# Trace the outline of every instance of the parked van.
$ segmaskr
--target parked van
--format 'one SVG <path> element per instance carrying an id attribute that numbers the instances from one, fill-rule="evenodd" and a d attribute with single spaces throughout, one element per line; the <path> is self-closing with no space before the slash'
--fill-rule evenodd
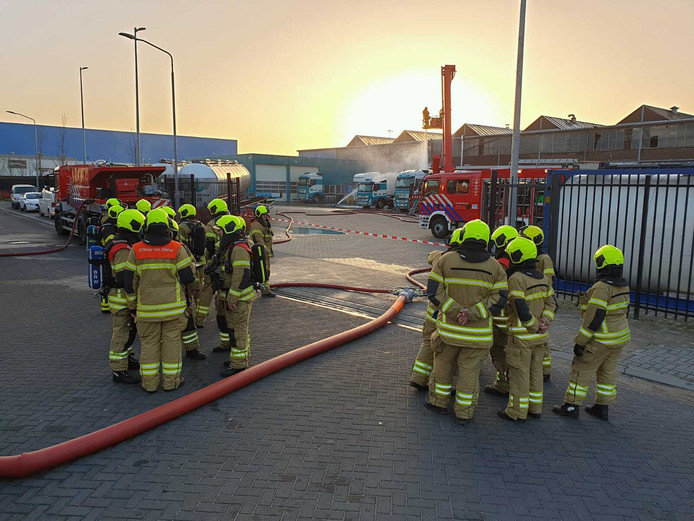
<path id="1" fill-rule="evenodd" d="M 18 184 L 16 185 L 12 185 L 10 194 L 11 206 L 14 209 L 20 209 L 20 200 L 23 194 L 29 192 L 37 192 L 37 187 L 33 185 L 23 184 Z"/>

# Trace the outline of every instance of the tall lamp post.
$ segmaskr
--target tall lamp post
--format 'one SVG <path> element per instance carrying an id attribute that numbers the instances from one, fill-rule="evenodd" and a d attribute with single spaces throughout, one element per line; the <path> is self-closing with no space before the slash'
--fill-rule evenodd
<path id="1" fill-rule="evenodd" d="M 38 190 L 40 187 L 39 180 L 39 176 L 41 168 L 41 161 L 39 152 L 38 147 L 37 129 L 36 120 L 30 117 L 20 113 L 14 111 L 6 110 L 7 113 L 23 117 L 32 121 L 34 126 L 35 147 L 36 167 L 36 186 Z"/>
<path id="2" fill-rule="evenodd" d="M 136 114 L 136 151 L 135 158 L 137 166 L 141 166 L 141 153 L 140 130 L 139 105 L 139 92 L 138 69 L 138 64 L 137 41 L 138 43 L 137 32 L 146 30 L 146 27 L 134 27 L 133 34 L 121 32 L 120 35 L 128 38 L 134 40 L 135 70 L 135 92 Z"/>
<path id="3" fill-rule="evenodd" d="M 508 223 L 515 227 L 517 218 L 517 206 L 518 174 L 520 143 L 520 128 L 521 106 L 523 67 L 524 41 L 526 6 L 526 0 L 521 0 L 518 42 L 516 80 L 514 110 L 514 116 L 512 140 L 511 155 L 510 178 L 509 204 Z"/>
<path id="4" fill-rule="evenodd" d="M 176 117 L 175 87 L 174 64 L 174 60 L 172 54 L 164 49 L 146 40 L 136 38 L 136 35 L 121 32 L 120 35 L 130 39 L 137 40 L 150 46 L 168 55 L 170 59 L 171 69 L 172 110 L 173 120 L 174 155 L 174 204 L 176 209 L 179 209 L 180 197 L 178 183 L 178 167 L 177 144 Z"/>
<path id="5" fill-rule="evenodd" d="M 83 153 L 84 163 L 87 163 L 86 138 L 84 114 L 83 88 L 82 71 L 88 69 L 88 67 L 79 67 L 80 79 L 80 86 L 81 108 L 82 134 L 83 134 Z"/>

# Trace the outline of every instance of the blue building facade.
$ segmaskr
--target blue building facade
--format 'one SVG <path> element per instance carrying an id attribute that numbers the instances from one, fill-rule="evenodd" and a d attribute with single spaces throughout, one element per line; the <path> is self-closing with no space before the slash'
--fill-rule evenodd
<path id="1" fill-rule="evenodd" d="M 86 129 L 87 161 L 103 160 L 115 162 L 134 163 L 136 133 L 132 132 Z M 37 125 L 42 156 L 53 157 L 65 156 L 78 161 L 83 161 L 82 128 Z M 178 136 L 178 160 L 197 158 L 215 158 L 237 154 L 237 140 L 229 139 L 185 136 Z M 24 156 L 31 156 L 35 155 L 34 125 L 30 124 L 0 122 L 0 155 L 14 154 Z M 142 153 L 141 158 L 143 163 L 154 163 L 163 158 L 173 159 L 173 135 L 141 133 L 140 137 Z M 63 130 L 65 135 L 64 148 L 60 145 Z"/>

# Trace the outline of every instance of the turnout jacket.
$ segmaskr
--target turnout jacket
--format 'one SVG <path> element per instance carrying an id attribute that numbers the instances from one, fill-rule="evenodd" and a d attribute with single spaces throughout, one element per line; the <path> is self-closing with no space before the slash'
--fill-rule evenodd
<path id="1" fill-rule="evenodd" d="M 508 297 L 508 290 L 506 274 L 500 264 L 484 250 L 463 247 L 443 254 L 434 264 L 428 280 L 427 295 L 430 301 L 439 311 L 436 323 L 438 334 L 446 344 L 462 347 L 490 348 L 493 342 L 492 315 L 498 314 L 505 307 Z M 465 309 L 469 310 L 469 322 L 462 327 L 457 320 L 458 313 Z"/>
<path id="2" fill-rule="evenodd" d="M 232 244 L 223 254 L 223 291 L 226 295 L 226 301 L 230 304 L 235 304 L 240 301 L 249 302 L 253 302 L 257 297 L 251 274 L 251 263 L 250 248 L 245 240 L 241 240 Z"/>
<path id="3" fill-rule="evenodd" d="M 550 279 L 537 268 L 527 268 L 513 272 L 508 278 L 509 296 L 509 302 L 507 306 L 508 322 L 508 334 L 518 340 L 522 347 L 533 347 L 544 344 L 549 336 L 548 332 L 539 333 L 539 320 L 543 319 L 550 324 L 553 319 L 556 308 L 556 304 L 553 297 L 554 293 Z"/>
<path id="4" fill-rule="evenodd" d="M 627 317 L 629 302 L 630 289 L 625 280 L 621 278 L 613 279 L 598 280 L 579 301 L 582 310 L 583 320 L 582 326 L 574 340 L 576 344 L 584 346 L 593 341 L 608 347 L 624 347 L 630 340 L 630 332 Z"/>
<path id="5" fill-rule="evenodd" d="M 195 281 L 192 266 L 192 260 L 182 244 L 162 235 L 152 237 L 148 234 L 144 240 L 133 245 L 125 266 L 125 291 L 135 295 L 135 299 L 129 299 L 128 306 L 131 310 L 136 310 L 138 320 L 144 322 L 162 322 L 178 318 L 183 314 L 187 306 L 185 293 L 182 285 Z"/>
<path id="6" fill-rule="evenodd" d="M 542 253 L 537 256 L 537 267 L 544 275 L 549 277 L 551 281 L 555 274 L 553 262 L 550 256 L 546 253 Z"/>
<path id="7" fill-rule="evenodd" d="M 434 325 L 436 324 L 437 312 L 437 307 L 435 307 L 431 301 L 429 301 L 426 312 L 426 321 L 427 321 Z M 428 263 L 433 266 L 446 252 L 439 250 L 435 250 L 428 254 L 427 259 Z"/>
<path id="8" fill-rule="evenodd" d="M 254 245 L 258 243 L 265 247 L 268 257 L 272 257 L 274 256 L 272 248 L 273 244 L 273 233 L 271 229 L 271 224 L 268 218 L 266 227 L 260 220 L 256 219 L 251 223 L 249 236 Z"/>
<path id="9" fill-rule="evenodd" d="M 137 241 L 130 240 L 118 234 L 106 245 L 106 252 L 107 260 L 110 264 L 110 269 L 112 278 L 108 295 L 108 303 L 110 312 L 116 312 L 128 308 L 128 298 L 134 301 L 134 295 L 128 295 L 125 291 L 125 271 L 127 262 L 133 243 Z"/>
<path id="10" fill-rule="evenodd" d="M 216 226 L 217 220 L 225 214 L 221 214 L 212 218 L 205 226 L 206 239 L 205 246 L 205 257 L 208 262 L 218 250 L 220 242 L 220 235 Z M 179 228 L 179 234 L 180 232 L 180 226 Z"/>

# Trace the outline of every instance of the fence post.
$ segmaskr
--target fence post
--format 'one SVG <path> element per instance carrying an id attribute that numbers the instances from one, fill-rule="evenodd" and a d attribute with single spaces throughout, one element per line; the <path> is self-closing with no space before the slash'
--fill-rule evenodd
<path id="1" fill-rule="evenodd" d="M 561 183 L 562 175 L 551 172 L 548 173 L 550 183 L 545 184 L 548 190 L 545 194 L 544 198 L 545 206 L 547 206 L 547 199 L 549 194 L 549 218 L 544 225 L 546 235 L 548 239 L 548 252 L 550 256 L 556 264 L 559 260 L 558 252 L 559 252 L 557 243 L 558 239 L 559 215 L 559 210 Z"/>
<path id="2" fill-rule="evenodd" d="M 227 204 L 230 205 L 232 204 L 231 195 L 231 178 L 230 171 L 226 173 L 227 194 Z"/>
<path id="3" fill-rule="evenodd" d="M 235 215 L 240 215 L 241 202 L 240 183 L 240 178 L 236 177 L 234 181 L 235 181 Z"/>
<path id="4" fill-rule="evenodd" d="M 195 183 L 194 174 L 191 174 L 190 177 L 191 200 L 191 204 L 197 209 L 196 190 Z"/>
<path id="5" fill-rule="evenodd" d="M 647 224 L 648 208 L 649 196 L 651 180 L 651 176 L 647 174 L 645 182 L 644 191 L 640 233 L 638 257 L 637 270 L 636 295 L 634 310 L 634 318 L 638 319 L 640 314 L 641 298 L 641 291 L 643 275 L 643 265 L 645 253 L 646 230 Z"/>
<path id="6" fill-rule="evenodd" d="M 491 173 L 490 184 L 490 189 L 489 191 L 487 223 L 493 230 L 496 226 L 496 218 L 497 198 L 498 176 L 498 171 L 493 169 Z"/>

